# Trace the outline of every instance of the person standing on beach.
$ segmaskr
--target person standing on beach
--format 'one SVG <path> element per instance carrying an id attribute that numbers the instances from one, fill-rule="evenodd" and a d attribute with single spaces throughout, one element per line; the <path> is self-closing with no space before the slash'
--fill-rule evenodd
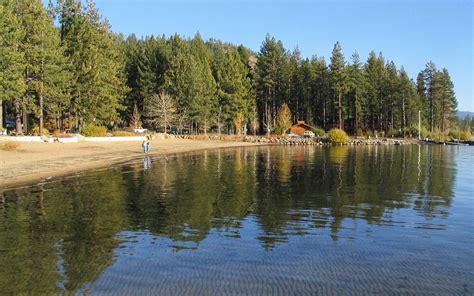
<path id="1" fill-rule="evenodd" d="M 142 144 L 143 151 L 144 153 L 148 153 L 149 144 L 148 139 L 147 139 L 143 141 Z"/>
<path id="2" fill-rule="evenodd" d="M 146 153 L 148 154 L 151 150 L 151 145 L 148 139 L 147 138 L 146 145 Z"/>
<path id="3" fill-rule="evenodd" d="M 147 154 L 151 151 L 151 146 L 150 142 L 151 138 L 150 136 L 146 136 L 146 138 L 142 143 L 143 152 Z"/>

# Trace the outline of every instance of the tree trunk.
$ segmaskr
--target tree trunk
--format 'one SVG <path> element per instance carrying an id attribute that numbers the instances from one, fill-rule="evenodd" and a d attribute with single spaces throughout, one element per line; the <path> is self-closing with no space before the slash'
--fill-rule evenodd
<path id="1" fill-rule="evenodd" d="M 4 128 L 3 127 L 3 101 L 4 100 L 0 99 L 0 129 Z"/>
<path id="2" fill-rule="evenodd" d="M 23 116 L 23 133 L 26 135 L 28 132 L 28 115 L 27 113 L 26 106 L 23 106 L 22 110 Z"/>
<path id="3" fill-rule="evenodd" d="M 39 94 L 38 99 L 39 97 L 39 107 L 40 111 L 39 118 L 39 134 L 42 135 L 43 135 L 44 122 L 43 119 L 43 98 L 42 94 Z"/>
<path id="4" fill-rule="evenodd" d="M 357 92 L 355 93 L 354 102 L 354 132 L 357 138 L 358 128 L 358 121 L 357 98 Z"/>
<path id="5" fill-rule="evenodd" d="M 326 99 L 324 99 L 323 102 L 323 129 L 326 130 Z"/>
<path id="6" fill-rule="evenodd" d="M 21 99 L 16 99 L 15 102 L 15 112 L 16 130 L 16 134 L 22 134 L 21 117 Z"/>
<path id="7" fill-rule="evenodd" d="M 403 135 L 404 139 L 406 135 L 406 122 L 405 105 L 405 97 L 403 92 L 402 97 L 402 123 Z"/>
<path id="8" fill-rule="evenodd" d="M 339 91 L 338 100 L 338 109 L 339 125 L 339 129 L 343 130 L 343 126 L 342 111 L 342 95 L 341 91 Z"/>

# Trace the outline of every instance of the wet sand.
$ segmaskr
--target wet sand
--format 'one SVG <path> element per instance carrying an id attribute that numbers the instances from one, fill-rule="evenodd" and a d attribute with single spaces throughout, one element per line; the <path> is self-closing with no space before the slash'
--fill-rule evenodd
<path id="1" fill-rule="evenodd" d="M 42 143 L 24 142 L 14 151 L 8 151 L 0 150 L 0 189 L 17 185 L 40 181 L 48 178 L 65 175 L 86 170 L 105 167 L 139 158 L 144 156 L 141 146 L 141 142 L 124 142 L 96 143 L 90 142 L 68 143 Z M 232 147 L 252 146 L 259 145 L 250 143 L 226 141 L 206 141 L 175 139 L 162 139 L 151 141 L 152 149 L 150 155 L 155 156 L 209 149 Z"/>

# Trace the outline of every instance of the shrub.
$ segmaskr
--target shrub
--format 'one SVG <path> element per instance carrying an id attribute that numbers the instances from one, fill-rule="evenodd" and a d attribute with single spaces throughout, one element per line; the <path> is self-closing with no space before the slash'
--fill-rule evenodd
<path id="1" fill-rule="evenodd" d="M 428 137 L 431 139 L 439 141 L 448 141 L 450 140 L 450 136 L 448 134 L 444 133 L 443 133 L 437 128 L 436 128 L 432 131 L 434 132 L 428 132 Z M 422 129 L 422 136 L 423 134 L 423 127 Z"/>
<path id="2" fill-rule="evenodd" d="M 107 128 L 103 126 L 90 125 L 86 125 L 82 130 L 82 134 L 87 137 L 103 137 L 107 135 Z"/>
<path id="3" fill-rule="evenodd" d="M 371 130 L 367 130 L 366 135 L 368 137 L 374 137 L 374 132 Z"/>
<path id="4" fill-rule="evenodd" d="M 335 143 L 345 143 L 349 141 L 349 138 L 345 131 L 341 130 L 342 129 L 332 128 L 328 133 L 328 137 L 330 142 Z"/>
<path id="5" fill-rule="evenodd" d="M 464 141 L 472 141 L 472 133 L 469 131 L 462 131 L 460 134 L 459 140 Z"/>
<path id="6" fill-rule="evenodd" d="M 407 128 L 407 134 L 414 138 L 418 138 L 418 127 L 413 125 L 411 127 Z"/>
<path id="7" fill-rule="evenodd" d="M 400 137 L 401 135 L 400 131 L 395 129 L 392 129 L 388 131 L 386 135 L 388 137 Z"/>
<path id="8" fill-rule="evenodd" d="M 20 143 L 16 142 L 3 142 L 5 143 L 0 143 L 0 149 L 6 151 L 11 151 L 15 150 L 20 147 Z"/>
<path id="9" fill-rule="evenodd" d="M 137 135 L 133 132 L 125 131 L 116 131 L 112 132 L 112 134 L 114 137 L 128 137 L 135 136 Z"/>
<path id="10" fill-rule="evenodd" d="M 274 133 L 278 135 L 281 135 L 282 133 L 282 129 L 280 127 L 276 127 L 274 130 Z"/>
<path id="11" fill-rule="evenodd" d="M 325 131 L 322 129 L 318 127 L 314 127 L 316 128 L 312 128 L 312 132 L 316 135 L 314 136 L 321 137 L 325 135 Z"/>
<path id="12" fill-rule="evenodd" d="M 39 135 L 39 127 L 38 125 L 34 125 L 32 129 L 31 128 L 31 133 L 34 135 Z"/>

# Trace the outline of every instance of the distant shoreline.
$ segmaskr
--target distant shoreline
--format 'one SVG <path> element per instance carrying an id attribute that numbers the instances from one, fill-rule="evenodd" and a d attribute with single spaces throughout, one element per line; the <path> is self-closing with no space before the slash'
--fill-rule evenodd
<path id="1" fill-rule="evenodd" d="M 21 143 L 19 147 L 13 151 L 0 150 L 0 192 L 5 189 L 26 184 L 37 182 L 53 177 L 58 177 L 89 170 L 102 168 L 112 165 L 123 163 L 144 157 L 140 142 L 100 143 L 83 142 L 75 143 L 42 143 L 29 142 Z M 177 139 L 151 140 L 152 150 L 149 155 L 153 157 L 178 153 L 193 152 L 201 150 L 209 150 L 223 148 L 258 146 L 263 144 L 231 141 L 208 141 Z"/>

